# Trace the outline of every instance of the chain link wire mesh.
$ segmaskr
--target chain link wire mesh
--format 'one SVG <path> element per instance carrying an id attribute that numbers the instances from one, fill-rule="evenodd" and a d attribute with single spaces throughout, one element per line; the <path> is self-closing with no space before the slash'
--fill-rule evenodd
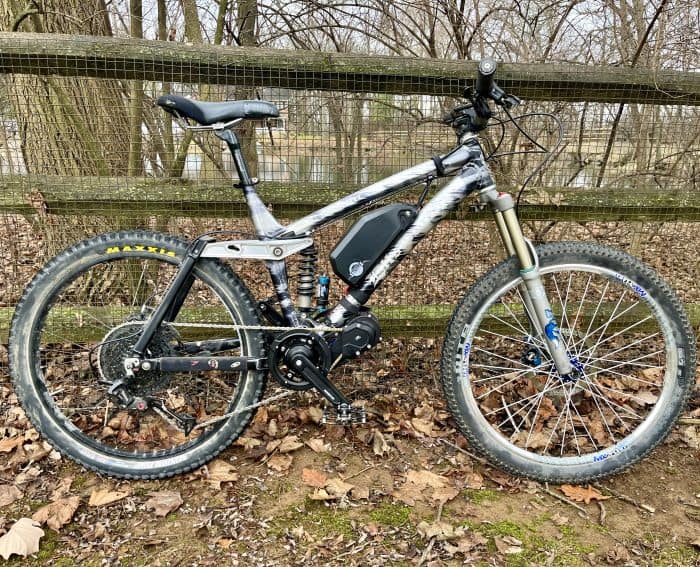
<path id="1" fill-rule="evenodd" d="M 280 118 L 246 124 L 239 130 L 263 199 L 279 220 L 293 220 L 365 185 L 451 148 L 455 134 L 440 122 L 442 114 L 460 102 L 463 89 L 473 81 L 475 65 L 463 62 L 297 51 L 251 50 L 121 38 L 1 33 L 0 38 L 0 207 L 2 238 L 0 281 L 0 342 L 5 342 L 12 309 L 27 282 L 50 257 L 77 240 L 106 231 L 140 227 L 191 237 L 213 230 L 252 231 L 229 154 L 214 135 L 189 135 L 153 104 L 159 95 L 172 92 L 200 100 L 259 98 L 276 103 Z M 527 100 L 515 113 L 528 115 L 518 122 L 531 141 L 505 117 L 482 136 L 485 150 L 501 155 L 490 163 L 502 190 L 518 193 L 523 181 L 545 157 L 533 142 L 556 151 L 548 165 L 537 173 L 521 194 L 519 212 L 529 236 L 536 241 L 591 239 L 623 248 L 645 259 L 670 281 L 694 313 L 699 300 L 697 250 L 700 213 L 695 198 L 699 189 L 700 95 L 698 73 L 579 65 L 509 64 L 499 70 L 498 80 L 505 90 Z M 371 303 L 388 333 L 441 336 L 454 304 L 472 282 L 503 256 L 498 236 L 486 213 L 467 202 L 422 242 L 375 295 Z M 321 230 L 317 237 L 320 250 L 318 273 L 333 274 L 326 257 L 358 214 Z M 273 294 L 263 266 L 247 261 L 235 267 L 259 299 Z M 344 285 L 334 276 L 330 299 L 338 301 Z M 393 199 L 415 203 L 423 187 Z M 565 135 L 557 147 L 558 127 L 552 115 L 562 121 Z M 294 282 L 296 266 L 290 262 L 290 279 Z"/>

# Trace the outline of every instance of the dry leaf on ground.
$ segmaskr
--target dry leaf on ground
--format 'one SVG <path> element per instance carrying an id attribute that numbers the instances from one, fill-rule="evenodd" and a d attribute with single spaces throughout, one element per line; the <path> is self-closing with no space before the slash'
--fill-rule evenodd
<path id="1" fill-rule="evenodd" d="M 113 491 L 109 489 L 94 489 L 91 494 L 88 505 L 94 507 L 108 505 L 118 501 L 130 495 L 130 492 L 126 491 Z"/>
<path id="2" fill-rule="evenodd" d="M 14 449 L 18 446 L 24 443 L 24 436 L 19 436 L 17 437 L 12 437 L 0 439 L 0 452 L 8 453 Z"/>
<path id="3" fill-rule="evenodd" d="M 208 464 L 206 467 L 208 474 L 207 479 L 215 489 L 221 489 L 221 482 L 233 482 L 238 481 L 239 475 L 234 466 L 220 459 L 216 459 Z"/>
<path id="4" fill-rule="evenodd" d="M 49 504 L 39 509 L 33 514 L 32 519 L 40 524 L 46 523 L 48 527 L 56 531 L 71 521 L 80 503 L 80 496 L 73 496 L 71 497 L 63 498 Z"/>
<path id="5" fill-rule="evenodd" d="M 55 501 L 60 499 L 66 496 L 70 490 L 74 479 L 74 478 L 69 476 L 64 478 L 57 484 L 52 493 L 50 497 L 51 501 Z"/>
<path id="6" fill-rule="evenodd" d="M 443 521 L 438 521 L 431 523 L 422 520 L 417 526 L 417 530 L 420 535 L 426 539 L 434 538 L 440 541 L 451 539 L 464 535 L 464 529 L 460 528 L 456 528 L 452 525 Z"/>
<path id="7" fill-rule="evenodd" d="M 44 535 L 44 531 L 36 525 L 34 521 L 28 518 L 20 518 L 4 536 L 0 537 L 0 554 L 6 561 L 13 554 L 25 556 L 38 552 L 39 548 L 39 541 Z"/>
<path id="8" fill-rule="evenodd" d="M 339 478 L 331 478 L 326 482 L 325 487 L 329 494 L 334 495 L 339 498 L 345 496 L 348 492 L 354 488 L 354 485 L 347 483 L 343 481 Z"/>
<path id="9" fill-rule="evenodd" d="M 470 532 L 459 537 L 453 542 L 444 542 L 444 550 L 451 555 L 454 555 L 458 553 L 466 554 L 473 550 L 476 547 L 482 545 L 486 545 L 489 540 L 478 532 Z"/>
<path id="10" fill-rule="evenodd" d="M 7 485 L 0 485 L 0 507 L 6 506 L 23 497 L 23 493 L 14 485 L 5 484 Z"/>
<path id="11" fill-rule="evenodd" d="M 310 495 L 310 499 L 323 501 L 340 499 L 347 495 L 347 493 L 354 489 L 354 485 L 345 482 L 338 478 L 333 478 L 326 481 L 324 487 L 316 489 L 313 494 Z"/>
<path id="12" fill-rule="evenodd" d="M 521 553 L 523 551 L 522 544 L 523 542 L 512 536 L 507 535 L 500 537 L 498 536 L 494 537 L 494 543 L 499 552 L 508 555 Z"/>
<path id="13" fill-rule="evenodd" d="M 248 437 L 239 437 L 234 443 L 235 445 L 243 447 L 246 450 L 251 450 L 258 446 L 259 446 L 263 443 L 259 439 Z"/>
<path id="14" fill-rule="evenodd" d="M 378 456 L 382 456 L 387 453 L 391 450 L 391 448 L 383 434 L 377 429 L 373 429 L 373 453 Z"/>
<path id="15" fill-rule="evenodd" d="M 160 491 L 149 493 L 150 498 L 145 504 L 147 509 L 152 509 L 156 516 L 164 517 L 169 513 L 178 509 L 183 503 L 180 493 L 176 491 Z"/>
<path id="16" fill-rule="evenodd" d="M 370 496 L 370 491 L 369 487 L 360 487 L 356 486 L 351 489 L 350 493 L 354 499 L 363 500 L 368 500 Z"/>
<path id="17" fill-rule="evenodd" d="M 288 470 L 291 466 L 293 459 L 292 455 L 284 454 L 286 455 L 278 454 L 274 454 L 267 462 L 267 466 L 272 469 L 279 472 L 283 472 Z"/>
<path id="18" fill-rule="evenodd" d="M 327 479 L 327 475 L 321 472 L 314 469 L 304 468 L 302 471 L 302 477 L 303 483 L 309 486 L 317 488 L 322 488 L 325 486 Z"/>
<path id="19" fill-rule="evenodd" d="M 291 452 L 303 447 L 304 443 L 299 441 L 298 436 L 294 435 L 290 435 L 283 438 L 278 448 L 281 453 L 286 453 Z"/>
<path id="20" fill-rule="evenodd" d="M 411 470 L 407 472 L 404 484 L 397 490 L 392 493 L 393 497 L 411 506 L 415 505 L 418 500 L 430 503 L 442 502 L 444 503 L 456 497 L 459 493 L 452 482 L 447 478 L 424 469 L 419 471 Z"/>
<path id="21" fill-rule="evenodd" d="M 306 445 L 310 448 L 317 453 L 322 453 L 330 451 L 330 444 L 326 444 L 322 438 L 313 438 L 306 441 Z"/>
<path id="22" fill-rule="evenodd" d="M 570 499 L 577 502 L 583 502 L 588 505 L 593 500 L 606 500 L 610 498 L 610 496 L 606 496 L 601 493 L 589 485 L 584 488 L 583 486 L 565 484 L 560 486 L 560 490 Z"/>

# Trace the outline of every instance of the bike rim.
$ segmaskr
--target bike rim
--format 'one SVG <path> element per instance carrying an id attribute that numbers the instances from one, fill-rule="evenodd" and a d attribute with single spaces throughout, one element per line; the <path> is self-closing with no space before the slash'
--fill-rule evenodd
<path id="1" fill-rule="evenodd" d="M 542 277 L 573 363 L 582 370 L 582 377 L 571 383 L 562 382 L 551 361 L 545 358 L 542 340 L 532 340 L 518 286 L 524 281 L 518 276 L 490 294 L 460 337 L 456 371 L 461 378 L 465 399 L 481 429 L 497 443 L 527 460 L 562 466 L 604 461 L 648 440 L 648 433 L 670 402 L 677 377 L 677 349 L 670 321 L 659 305 L 641 285 L 613 270 L 582 264 L 570 263 L 541 268 Z M 520 355 L 531 347 L 544 353 L 539 364 L 525 363 Z M 507 331 L 487 330 L 489 326 Z"/>
<path id="2" fill-rule="evenodd" d="M 107 386 L 98 383 L 100 368 L 100 342 L 110 331 L 141 311 L 143 305 L 133 301 L 114 301 L 114 297 L 89 296 L 88 301 L 71 298 L 76 288 L 84 287 L 88 278 L 95 279 L 94 272 L 99 269 L 105 274 L 116 266 L 141 263 L 140 273 L 132 272 L 127 285 L 122 282 L 121 292 L 135 281 L 136 291 L 132 297 L 142 296 L 156 301 L 177 269 L 177 263 L 140 257 L 123 257 L 102 261 L 97 261 L 68 275 L 61 287 L 53 290 L 51 304 L 45 308 L 32 333 L 33 343 L 29 348 L 36 354 L 34 371 L 45 403 L 61 428 L 86 447 L 103 454 L 130 459 L 153 459 L 182 455 L 194 446 L 213 442 L 214 434 L 226 426 L 226 422 L 220 422 L 198 431 L 191 440 L 152 410 L 140 413 L 118 409 L 105 395 Z M 227 373 L 226 381 L 212 388 L 216 372 L 200 374 L 209 382 L 203 386 L 203 379 L 196 374 L 152 377 L 155 382 L 149 395 L 164 398 L 169 409 L 188 414 L 194 413 L 198 423 L 233 409 L 241 395 L 240 374 Z M 223 299 L 223 293 L 209 275 L 197 269 L 195 283 L 177 320 L 189 320 L 200 306 L 206 310 L 212 323 L 243 323 L 237 308 Z M 245 355 L 248 349 L 245 333 L 237 333 L 242 346 L 232 355 Z M 200 386 L 207 393 L 206 400 L 199 394 L 191 388 Z M 147 282 L 154 270 L 159 276 L 153 285 Z M 186 336 L 187 341 L 196 341 L 197 334 Z M 196 304 L 189 305 L 190 297 L 195 297 Z"/>

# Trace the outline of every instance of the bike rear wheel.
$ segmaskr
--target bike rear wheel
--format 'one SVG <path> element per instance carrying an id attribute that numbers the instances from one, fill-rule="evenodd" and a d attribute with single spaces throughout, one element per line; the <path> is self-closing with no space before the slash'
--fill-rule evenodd
<path id="1" fill-rule="evenodd" d="M 215 456 L 238 437 L 254 413 L 251 409 L 208 425 L 198 426 L 259 401 L 264 385 L 264 374 L 259 371 L 179 373 L 151 371 L 127 379 L 130 394 L 159 400 L 173 414 L 185 416 L 198 425 L 187 436 L 171 417 L 152 408 L 142 411 L 123 409 L 106 394 L 110 382 L 125 378 L 124 362 L 150 313 L 156 307 L 186 253 L 189 244 L 173 237 L 147 232 L 131 231 L 98 236 L 73 246 L 49 262 L 28 286 L 16 309 L 10 332 L 10 361 L 15 390 L 33 425 L 60 451 L 88 468 L 110 475 L 128 478 L 162 478 L 194 469 Z M 242 325 L 260 325 L 250 294 L 233 272 L 216 261 L 200 260 L 194 269 L 191 287 L 175 320 L 164 322 L 150 342 L 148 356 L 203 356 L 197 345 L 216 347 L 216 355 L 264 357 L 263 338 L 260 331 L 229 328 Z"/>
<path id="2" fill-rule="evenodd" d="M 515 258 L 508 259 L 475 283 L 454 312 L 444 343 L 441 368 L 445 394 L 459 427 L 475 450 L 500 467 L 515 474 L 550 482 L 583 482 L 613 474 L 641 459 L 667 436 L 684 407 L 694 382 L 695 346 L 692 330 L 679 300 L 665 282 L 642 262 L 620 251 L 590 243 L 563 242 L 537 248 L 543 282 L 576 376 L 560 377 L 541 338 L 532 327 L 521 293 L 523 281 Z"/>

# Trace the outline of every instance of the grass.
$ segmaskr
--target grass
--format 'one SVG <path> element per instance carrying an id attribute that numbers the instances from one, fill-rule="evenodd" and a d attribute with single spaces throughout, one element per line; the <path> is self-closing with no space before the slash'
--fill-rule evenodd
<path id="1" fill-rule="evenodd" d="M 369 513 L 370 520 L 380 525 L 399 528 L 410 524 L 410 508 L 393 502 L 384 502 Z"/>

